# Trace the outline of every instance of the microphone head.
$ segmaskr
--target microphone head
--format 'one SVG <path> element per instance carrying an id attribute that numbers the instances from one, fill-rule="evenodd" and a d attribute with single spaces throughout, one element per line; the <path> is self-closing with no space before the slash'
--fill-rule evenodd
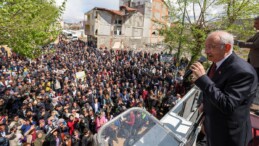
<path id="1" fill-rule="evenodd" d="M 186 71 L 183 77 L 185 79 L 192 74 L 192 71 L 190 69 Z M 202 63 L 208 60 L 207 59 L 205 56 L 201 56 L 198 61 L 198 62 Z"/>
<path id="2" fill-rule="evenodd" d="M 206 60 L 207 62 L 207 58 L 205 56 L 201 56 L 199 60 L 197 60 L 201 63 L 205 62 Z"/>

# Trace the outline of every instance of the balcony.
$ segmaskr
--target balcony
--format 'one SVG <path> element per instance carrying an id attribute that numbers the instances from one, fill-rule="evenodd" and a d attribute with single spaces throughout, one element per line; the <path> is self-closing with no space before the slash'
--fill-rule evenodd
<path id="1" fill-rule="evenodd" d="M 90 25 L 85 24 L 85 28 L 84 31 L 85 29 L 85 34 L 88 35 L 90 35 L 91 31 L 90 33 Z"/>
<path id="2" fill-rule="evenodd" d="M 90 20 L 88 19 L 89 20 L 85 20 L 84 23 L 86 25 L 90 25 Z"/>

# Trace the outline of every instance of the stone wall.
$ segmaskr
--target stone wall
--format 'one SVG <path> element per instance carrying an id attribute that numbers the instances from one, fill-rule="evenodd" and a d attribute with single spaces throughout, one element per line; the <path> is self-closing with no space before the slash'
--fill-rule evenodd
<path id="1" fill-rule="evenodd" d="M 117 37 L 111 36 L 98 36 L 97 39 L 97 46 L 98 48 L 106 46 L 106 47 L 116 49 L 130 48 L 131 49 L 145 48 L 146 46 L 150 46 L 150 44 L 160 43 L 162 42 L 162 38 L 158 38 L 156 37 L 152 38 L 146 37 L 133 37 L 115 36 Z M 149 41 L 152 40 L 153 40 L 153 42 Z"/>

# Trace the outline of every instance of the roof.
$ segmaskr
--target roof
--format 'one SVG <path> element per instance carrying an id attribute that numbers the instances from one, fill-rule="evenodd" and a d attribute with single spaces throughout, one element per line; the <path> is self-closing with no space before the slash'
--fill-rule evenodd
<path id="1" fill-rule="evenodd" d="M 123 13 L 121 11 L 117 10 L 108 9 L 104 8 L 96 7 L 93 9 L 98 10 L 106 11 L 117 15 L 123 16 Z"/>
<path id="2" fill-rule="evenodd" d="M 124 13 L 122 11 L 118 10 L 114 10 L 100 7 L 96 7 L 94 8 L 90 11 L 95 10 L 97 10 L 106 11 L 116 15 L 123 16 L 124 16 Z M 125 11 L 133 12 L 137 11 L 137 9 L 131 8 L 125 5 L 119 7 L 121 8 L 125 8 L 127 10 Z M 91 11 L 86 12 L 85 14 L 89 12 Z"/>

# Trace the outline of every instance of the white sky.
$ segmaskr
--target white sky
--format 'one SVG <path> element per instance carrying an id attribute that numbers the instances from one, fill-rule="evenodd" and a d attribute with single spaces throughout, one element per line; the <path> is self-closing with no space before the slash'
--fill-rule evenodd
<path id="1" fill-rule="evenodd" d="M 83 20 L 84 18 L 84 13 L 94 8 L 95 7 L 101 7 L 110 9 L 114 9 L 118 10 L 119 8 L 119 0 L 67 0 L 66 4 L 66 8 L 62 16 L 64 21 L 67 22 L 78 22 Z M 218 13 L 222 8 L 210 8 L 209 13 L 212 15 L 214 15 Z M 56 0 L 56 2 L 59 6 L 64 0 Z M 198 9 L 195 9 L 196 13 L 196 15 L 200 13 L 199 7 Z M 188 7 L 189 12 L 192 11 L 192 7 Z M 171 1 L 173 5 L 175 0 L 168 0 Z M 191 16 L 194 13 L 190 13 Z M 139 0 L 135 0 L 137 1 Z"/>
<path id="2" fill-rule="evenodd" d="M 84 19 L 84 13 L 90 10 L 95 7 L 101 7 L 111 9 L 119 9 L 119 0 L 67 0 L 66 4 L 66 8 L 62 16 L 63 16 L 63 20 L 66 22 L 78 22 Z M 56 2 L 59 6 L 64 0 L 56 0 Z"/>

